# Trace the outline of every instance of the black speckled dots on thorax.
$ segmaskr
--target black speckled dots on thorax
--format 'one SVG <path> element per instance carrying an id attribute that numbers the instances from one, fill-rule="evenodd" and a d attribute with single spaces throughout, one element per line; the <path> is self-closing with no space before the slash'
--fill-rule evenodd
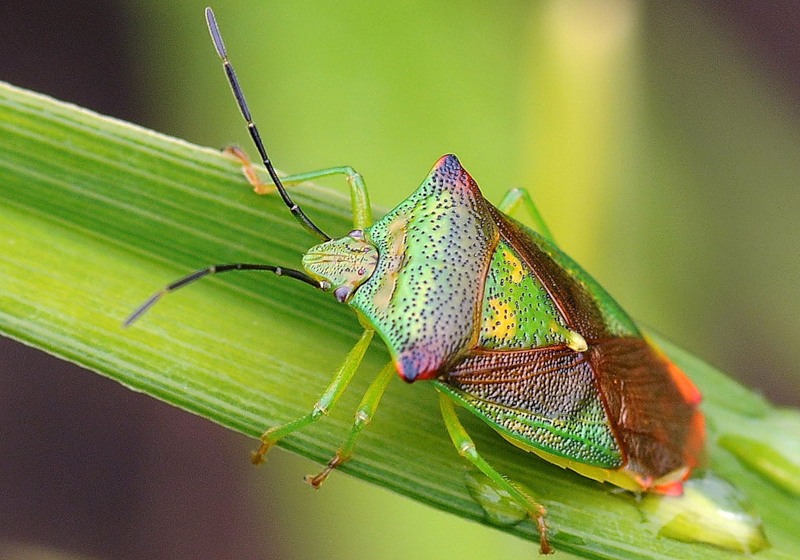
<path id="1" fill-rule="evenodd" d="M 418 378 L 430 378 L 460 355 L 472 343 L 479 319 L 484 279 L 498 235 L 486 202 L 476 184 L 454 156 L 443 156 L 418 190 L 366 231 L 381 255 L 372 278 L 359 289 L 351 304 L 368 318 L 385 341 L 397 363 L 399 372 L 408 382 Z"/>

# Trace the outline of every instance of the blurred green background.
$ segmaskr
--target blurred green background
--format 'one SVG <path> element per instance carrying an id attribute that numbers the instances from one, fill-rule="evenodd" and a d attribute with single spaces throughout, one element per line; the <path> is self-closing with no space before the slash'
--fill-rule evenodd
<path id="1" fill-rule="evenodd" d="M 800 6 L 792 2 L 636 2 L 631 0 L 555 2 L 233 1 L 218 0 L 213 4 L 234 64 L 276 165 L 289 173 L 349 163 L 364 175 L 375 204 L 388 209 L 412 191 L 442 153 L 455 152 L 491 200 L 497 201 L 510 186 L 529 187 L 562 247 L 586 267 L 639 320 L 781 404 L 800 405 L 800 379 L 796 366 L 800 305 Z M 38 544 L 96 558 L 489 558 L 530 558 L 536 548 L 530 543 L 446 515 L 336 474 L 319 493 L 310 491 L 300 480 L 316 466 L 276 450 L 265 469 L 251 470 L 245 458 L 251 442 L 69 366 L 3 340 L 9 372 L 1 381 L 0 540 Z M 250 144 L 205 29 L 200 1 L 45 2 L 6 0 L 0 8 L 1 78 L 204 145 Z M 58 452 L 59 464 L 45 455 Z"/>

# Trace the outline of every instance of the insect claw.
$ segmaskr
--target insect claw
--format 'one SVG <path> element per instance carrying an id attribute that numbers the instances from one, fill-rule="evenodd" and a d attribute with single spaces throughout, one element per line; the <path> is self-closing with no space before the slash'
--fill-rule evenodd
<path id="1" fill-rule="evenodd" d="M 540 554 L 553 554 L 554 550 L 550 544 L 547 534 L 548 530 L 545 520 L 546 511 L 542 506 L 538 506 L 538 514 L 532 515 L 534 522 L 538 529 L 540 537 Z"/>
<path id="2" fill-rule="evenodd" d="M 265 462 L 265 455 L 271 448 L 274 444 L 274 442 L 262 442 L 259 448 L 255 451 L 251 453 L 251 463 L 256 466 L 257 466 Z"/>
<path id="3" fill-rule="evenodd" d="M 327 467 L 317 475 L 306 475 L 303 480 L 310 485 L 315 489 L 319 489 L 321 485 L 327 478 L 327 477 L 332 470 L 333 469 L 329 467 Z"/>
<path id="4" fill-rule="evenodd" d="M 264 183 L 259 177 L 252 163 L 246 153 L 239 147 L 235 145 L 230 145 L 223 148 L 223 153 L 232 157 L 240 163 L 242 173 L 256 194 L 263 195 L 273 193 L 277 190 L 273 183 Z"/>
<path id="5" fill-rule="evenodd" d="M 328 463 L 322 471 L 316 475 L 306 475 L 303 480 L 314 488 L 318 489 L 327 478 L 332 471 L 345 461 L 345 459 L 338 452 Z"/>
<path id="6" fill-rule="evenodd" d="M 254 466 L 258 466 L 264 462 L 264 455 L 256 451 L 255 451 L 251 453 L 251 462 Z"/>

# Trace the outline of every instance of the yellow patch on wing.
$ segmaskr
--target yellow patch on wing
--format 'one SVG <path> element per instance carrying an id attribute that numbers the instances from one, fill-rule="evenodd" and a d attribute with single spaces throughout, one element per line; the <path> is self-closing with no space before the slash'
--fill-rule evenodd
<path id="1" fill-rule="evenodd" d="M 488 301 L 490 309 L 489 317 L 486 319 L 487 323 L 488 336 L 501 340 L 505 340 L 513 338 L 517 332 L 517 325 L 515 312 L 507 303 L 497 298 L 493 298 Z"/>
<path id="2" fill-rule="evenodd" d="M 521 262 L 514 254 L 509 251 L 505 250 L 503 252 L 503 257 L 506 263 L 511 269 L 511 273 L 510 280 L 518 285 L 523 279 L 525 275 L 525 272 Z"/>

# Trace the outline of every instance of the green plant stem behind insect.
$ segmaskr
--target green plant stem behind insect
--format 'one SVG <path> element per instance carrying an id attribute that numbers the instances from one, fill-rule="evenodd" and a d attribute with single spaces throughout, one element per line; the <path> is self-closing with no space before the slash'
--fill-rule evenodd
<path id="1" fill-rule="evenodd" d="M 249 436 L 306 413 L 358 336 L 357 320 L 307 286 L 268 275 L 247 272 L 211 280 L 164 300 L 154 315 L 133 330 L 122 330 L 120 322 L 156 286 L 210 262 L 261 261 L 295 266 L 313 239 L 296 224 L 277 197 L 255 197 L 241 178 L 238 163 L 211 149 L 201 148 L 6 85 L 0 87 L 0 331 Z M 516 450 L 474 418 L 461 414 L 480 451 L 496 468 L 534 489 L 546 486 L 549 519 L 560 532 L 552 536 L 556 548 L 590 558 L 735 558 L 737 554 L 656 537 L 644 529 L 633 499 Z M 468 519 L 482 520 L 482 512 L 466 491 L 463 463 L 448 441 L 432 386 L 392 383 L 373 424 L 364 431 L 352 459 L 341 470 Z M 704 410 L 710 422 L 710 466 L 748 495 L 762 518 L 772 548 L 758 554 L 759 558 L 800 558 L 800 541 L 795 526 L 800 500 L 744 466 L 714 442 L 720 436 L 749 425 L 751 439 L 765 429 L 772 409 L 757 396 L 685 353 L 664 343 L 671 357 L 696 381 L 705 395 Z M 359 374 L 331 417 L 281 441 L 282 445 L 323 464 L 346 436 L 352 413 L 370 378 Z M 315 187 L 302 187 L 293 192 L 324 230 L 342 234 L 350 228 L 349 204 L 344 184 L 340 194 Z M 373 342 L 361 371 L 376 371 L 388 360 L 384 346 Z M 504 529 L 534 541 L 538 538 L 530 523 Z M 297 492 L 309 491 L 298 482 Z"/>

